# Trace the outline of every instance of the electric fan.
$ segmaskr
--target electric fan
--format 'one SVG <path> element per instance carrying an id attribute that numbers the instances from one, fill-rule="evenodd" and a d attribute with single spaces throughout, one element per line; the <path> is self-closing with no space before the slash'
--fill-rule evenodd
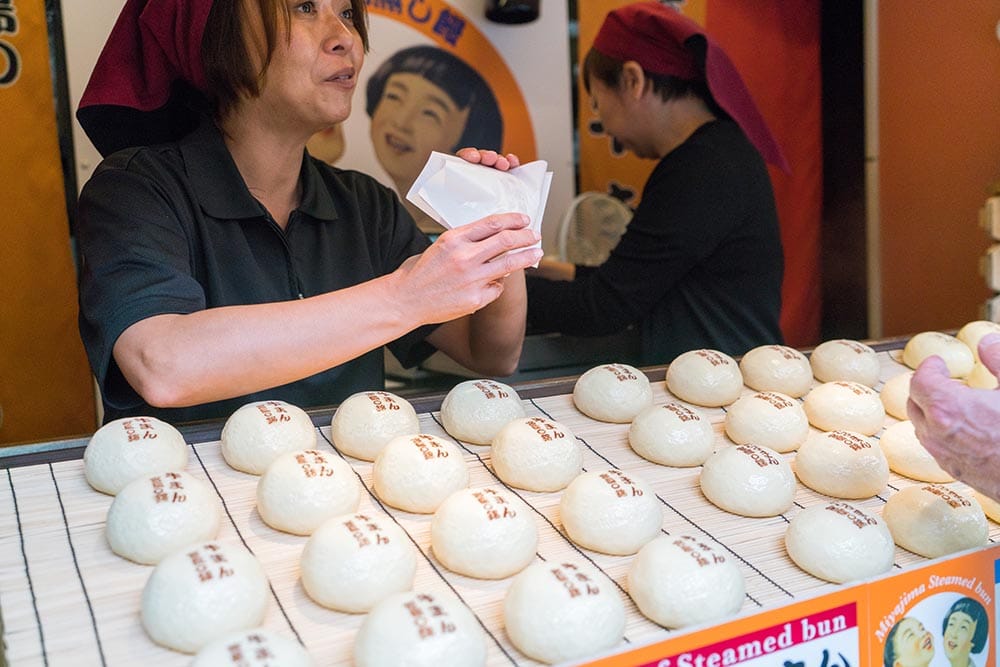
<path id="1" fill-rule="evenodd" d="M 620 200 L 604 193 L 594 191 L 581 193 L 572 200 L 560 223 L 558 240 L 560 260 L 576 264 L 588 266 L 597 266 L 604 262 L 623 234 L 632 216 L 632 210 Z"/>

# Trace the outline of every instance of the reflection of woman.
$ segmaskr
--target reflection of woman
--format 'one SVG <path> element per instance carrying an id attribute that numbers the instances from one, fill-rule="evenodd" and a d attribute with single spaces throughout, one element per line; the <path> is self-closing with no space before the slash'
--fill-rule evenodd
<path id="1" fill-rule="evenodd" d="M 788 166 L 734 65 L 710 35 L 666 4 L 639 1 L 611 11 L 605 19 L 583 63 L 580 77 L 604 130 L 639 158 L 657 160 L 628 228 L 604 263 L 596 268 L 545 259 L 529 282 L 529 322 L 533 330 L 580 336 L 600 336 L 616 333 L 633 324 L 642 332 L 639 365 L 662 364 L 693 348 L 707 347 L 738 356 L 755 346 L 781 342 L 780 316 L 783 255 L 773 192 L 765 160 L 783 168 Z"/>
<path id="2" fill-rule="evenodd" d="M 381 65 L 368 81 L 366 110 L 371 119 L 370 135 L 377 159 L 393 181 L 399 196 L 403 199 L 433 151 L 451 153 L 462 147 L 471 146 L 501 151 L 503 122 L 495 96 L 480 74 L 457 57 L 439 48 L 430 46 L 415 46 L 400 50 Z M 442 228 L 405 199 L 404 204 L 424 232 L 440 232 Z"/>
<path id="3" fill-rule="evenodd" d="M 894 625 L 887 636 L 883 655 L 884 661 L 884 667 L 927 667 L 934 655 L 934 650 L 932 636 L 918 619 L 910 617 L 905 617 Z"/>
<path id="4" fill-rule="evenodd" d="M 985 608 L 977 601 L 967 596 L 956 601 L 945 615 L 942 626 L 944 652 L 952 667 L 974 667 L 975 663 L 970 659 L 970 653 L 979 653 L 984 649 L 988 633 L 988 618 Z"/>

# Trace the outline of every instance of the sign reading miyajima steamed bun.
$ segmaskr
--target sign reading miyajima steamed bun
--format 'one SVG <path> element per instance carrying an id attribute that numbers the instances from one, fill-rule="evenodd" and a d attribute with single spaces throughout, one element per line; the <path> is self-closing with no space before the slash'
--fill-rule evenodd
<path id="1" fill-rule="evenodd" d="M 517 154 L 524 163 L 543 158 L 554 173 L 546 214 L 549 234 L 554 234 L 556 221 L 574 194 L 574 165 L 572 143 L 572 114 L 567 3 L 563 0 L 546 0 L 538 19 L 526 24 L 506 25 L 487 21 L 483 0 L 368 0 L 371 44 L 354 98 L 351 116 L 343 125 L 343 149 L 335 165 L 369 173 L 404 196 L 432 151 L 452 153 L 466 145 Z M 414 208 L 410 209 L 423 229 L 437 231 Z"/>

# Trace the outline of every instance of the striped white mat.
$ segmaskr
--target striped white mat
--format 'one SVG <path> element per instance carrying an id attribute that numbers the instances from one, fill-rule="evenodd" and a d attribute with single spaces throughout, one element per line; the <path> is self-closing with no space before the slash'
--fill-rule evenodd
<path id="1" fill-rule="evenodd" d="M 140 594 L 151 569 L 114 556 L 104 538 L 104 519 L 112 498 L 91 490 L 84 478 L 81 460 L 6 469 L 0 484 L 0 599 L 7 659 L 11 665 L 123 665 L 169 666 L 189 664 L 191 657 L 154 645 L 146 636 L 139 622 Z M 566 394 L 524 400 L 528 416 L 544 415 L 569 427 L 584 447 L 584 470 L 620 468 L 640 477 L 655 490 L 663 506 L 663 533 L 688 533 L 717 543 L 739 563 L 746 581 L 747 593 L 742 613 L 749 614 L 830 590 L 834 587 L 803 572 L 785 554 L 782 538 L 789 519 L 801 509 L 828 499 L 799 484 L 794 507 L 782 517 L 751 519 L 728 514 L 711 505 L 697 488 L 700 468 L 678 469 L 655 465 L 637 456 L 627 445 L 626 426 L 600 423 L 581 415 Z M 233 470 L 224 463 L 217 441 L 193 445 L 187 471 L 212 484 L 226 509 L 220 539 L 241 542 L 260 559 L 269 577 L 273 594 L 266 622 L 267 628 L 302 641 L 319 665 L 351 665 L 352 642 L 364 616 L 334 612 L 316 605 L 303 593 L 297 563 L 306 538 L 279 533 L 262 523 L 254 504 L 256 477 Z M 430 516 L 409 514 L 382 505 L 371 492 L 371 464 L 347 458 L 369 491 L 360 511 L 388 514 L 408 533 L 421 554 L 414 588 L 458 597 L 473 610 L 488 636 L 490 665 L 536 665 L 513 647 L 503 630 L 502 601 L 510 580 L 481 581 L 450 573 L 439 564 L 430 550 Z M 534 493 L 514 490 L 536 513 L 539 531 L 537 558 L 548 561 L 570 557 L 590 560 L 615 582 L 627 606 L 627 624 L 619 649 L 667 638 L 671 633 L 644 618 L 627 597 L 624 584 L 632 557 L 607 556 L 576 547 L 562 532 L 558 507 L 560 493 Z M 462 444 L 473 487 L 500 483 L 490 468 L 489 447 Z M 877 513 L 894 490 L 915 482 L 893 475 L 885 492 L 858 504 Z M 435 412 L 420 415 L 423 432 L 448 437 Z M 897 352 L 882 353 L 883 381 L 905 369 L 893 359 Z M 926 560 L 897 547 L 896 569 L 922 564 Z M 722 434 L 723 409 L 704 410 L 713 418 L 720 446 L 728 442 Z M 662 382 L 654 382 L 654 400 L 661 404 L 672 399 Z M 328 425 L 321 428 L 321 448 L 332 449 Z M 991 543 L 1000 538 L 1000 527 L 991 523 Z"/>

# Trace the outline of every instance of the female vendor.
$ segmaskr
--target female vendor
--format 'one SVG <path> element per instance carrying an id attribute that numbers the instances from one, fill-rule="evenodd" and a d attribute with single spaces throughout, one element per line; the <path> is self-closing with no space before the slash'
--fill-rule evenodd
<path id="1" fill-rule="evenodd" d="M 128 0 L 97 63 L 77 115 L 105 159 L 82 191 L 79 204 L 79 247 L 82 258 L 80 329 L 105 405 L 105 420 L 146 413 L 172 422 L 225 417 L 250 400 L 281 399 L 303 407 L 338 403 L 353 392 L 383 387 L 383 345 L 410 365 L 436 349 L 485 375 L 506 375 L 514 371 L 523 341 L 526 302 L 522 269 L 538 261 L 537 237 L 520 214 L 495 215 L 443 234 L 433 245 L 419 232 L 394 193 L 361 173 L 334 168 L 310 157 L 304 148 L 311 135 L 347 118 L 368 42 L 364 0 Z M 501 169 L 517 166 L 516 158 L 468 148 L 463 158 Z"/>
<path id="2" fill-rule="evenodd" d="M 607 335 L 635 325 L 641 331 L 641 357 L 632 362 L 660 365 L 689 350 L 704 347 L 739 355 L 755 346 L 782 342 L 779 322 L 783 256 L 773 192 L 765 160 L 787 170 L 787 163 L 730 59 L 703 29 L 668 5 L 657 2 L 639 2 L 613 10 L 607 15 L 583 63 L 581 77 L 605 132 L 641 158 L 657 160 L 630 224 L 607 260 L 599 267 L 585 267 L 546 259 L 528 280 L 529 325 L 532 329 L 581 336 Z"/>

